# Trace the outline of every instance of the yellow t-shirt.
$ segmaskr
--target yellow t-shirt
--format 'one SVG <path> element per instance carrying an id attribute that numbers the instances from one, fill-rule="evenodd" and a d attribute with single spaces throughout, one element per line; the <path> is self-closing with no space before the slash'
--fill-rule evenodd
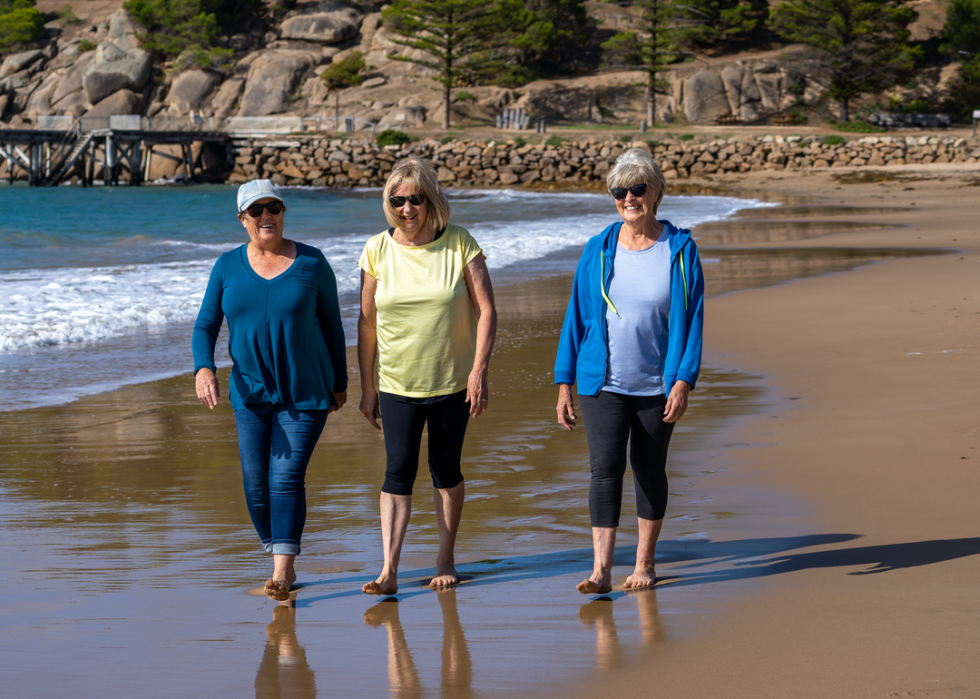
<path id="1" fill-rule="evenodd" d="M 464 268 L 483 251 L 467 230 L 451 223 L 437 240 L 422 246 L 406 246 L 396 243 L 387 230 L 369 239 L 358 262 L 360 267 L 377 280 L 376 296 L 379 389 L 383 392 L 418 398 L 448 395 L 465 389 L 475 358 L 476 318 L 464 276 Z"/>

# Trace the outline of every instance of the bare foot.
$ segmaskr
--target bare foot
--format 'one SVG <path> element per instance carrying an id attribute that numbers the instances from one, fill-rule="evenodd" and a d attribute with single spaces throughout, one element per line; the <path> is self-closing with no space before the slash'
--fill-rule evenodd
<path id="1" fill-rule="evenodd" d="M 289 599 L 290 595 L 290 586 L 288 582 L 281 580 L 275 580 L 271 578 L 265 582 L 264 588 L 264 592 L 270 599 L 278 601 L 284 601 Z"/>
<path id="2" fill-rule="evenodd" d="M 603 580 L 595 581 L 590 578 L 583 581 L 576 586 L 576 589 L 583 594 L 604 594 L 610 592 L 612 588 L 610 580 Z"/>
<path id="3" fill-rule="evenodd" d="M 437 574 L 429 583 L 429 587 L 434 590 L 439 589 L 448 589 L 459 584 L 459 579 L 454 568 L 450 568 L 447 570 L 441 571 L 437 570 Z"/>
<path id="4" fill-rule="evenodd" d="M 397 583 L 397 579 L 389 579 L 383 575 L 375 581 L 369 582 L 362 586 L 362 592 L 366 594 L 383 596 L 396 594 L 398 589 Z"/>
<path id="5" fill-rule="evenodd" d="M 623 586 L 626 589 L 642 589 L 655 587 L 656 579 L 655 571 L 653 567 L 640 566 L 638 565 L 635 569 L 633 574 L 628 577 Z"/>

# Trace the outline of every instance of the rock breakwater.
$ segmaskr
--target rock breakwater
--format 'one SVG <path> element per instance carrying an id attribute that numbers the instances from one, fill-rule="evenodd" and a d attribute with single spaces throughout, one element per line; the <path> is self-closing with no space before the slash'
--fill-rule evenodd
<path id="1" fill-rule="evenodd" d="M 428 141 L 381 148 L 369 142 L 307 137 L 291 141 L 251 140 L 234 151 L 234 168 L 228 180 L 232 184 L 260 177 L 269 178 L 281 185 L 337 186 L 382 186 L 395 161 L 412 155 L 431 161 L 443 185 L 470 186 L 539 186 L 550 182 L 577 185 L 601 182 L 619 155 L 631 146 L 651 149 L 668 179 L 714 174 L 770 170 L 945 163 L 977 163 L 980 146 L 962 138 L 929 136 L 915 137 L 866 137 L 839 143 L 825 143 L 823 138 L 768 136 L 747 139 L 717 139 L 706 142 L 675 140 L 624 143 L 593 140 L 568 141 L 558 145 L 466 140 L 454 140 L 444 144 Z"/>

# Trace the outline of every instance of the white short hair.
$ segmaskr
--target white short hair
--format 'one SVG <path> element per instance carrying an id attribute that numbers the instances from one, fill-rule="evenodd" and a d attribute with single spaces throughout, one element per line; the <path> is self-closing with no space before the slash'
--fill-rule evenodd
<path id="1" fill-rule="evenodd" d="M 656 201 L 654 205 L 654 213 L 658 209 L 666 189 L 666 181 L 659 167 L 649 152 L 640 148 L 630 148 L 617 158 L 616 162 L 607 174 L 605 180 L 607 189 L 620 188 L 627 188 L 639 182 L 643 182 L 656 191 Z"/>

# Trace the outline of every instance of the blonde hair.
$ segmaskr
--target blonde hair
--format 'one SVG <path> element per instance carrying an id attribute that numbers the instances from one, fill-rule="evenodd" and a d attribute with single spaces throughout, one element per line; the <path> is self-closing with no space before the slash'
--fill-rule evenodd
<path id="1" fill-rule="evenodd" d="M 389 198 L 401 184 L 409 183 L 412 194 L 424 193 L 428 204 L 427 221 L 437 230 L 445 228 L 448 224 L 451 211 L 450 206 L 439 185 L 436 173 L 428 162 L 416 157 L 410 157 L 397 163 L 389 175 L 383 191 L 383 210 L 388 221 L 392 226 L 401 228 L 403 222 L 396 210 L 390 205 Z"/>
<path id="2" fill-rule="evenodd" d="M 658 192 L 653 209 L 655 214 L 661 202 L 666 189 L 666 181 L 659 167 L 649 152 L 640 148 L 631 148 L 618 157 L 616 162 L 607 174 L 605 180 L 607 189 L 630 187 L 638 181 L 644 182 Z"/>

